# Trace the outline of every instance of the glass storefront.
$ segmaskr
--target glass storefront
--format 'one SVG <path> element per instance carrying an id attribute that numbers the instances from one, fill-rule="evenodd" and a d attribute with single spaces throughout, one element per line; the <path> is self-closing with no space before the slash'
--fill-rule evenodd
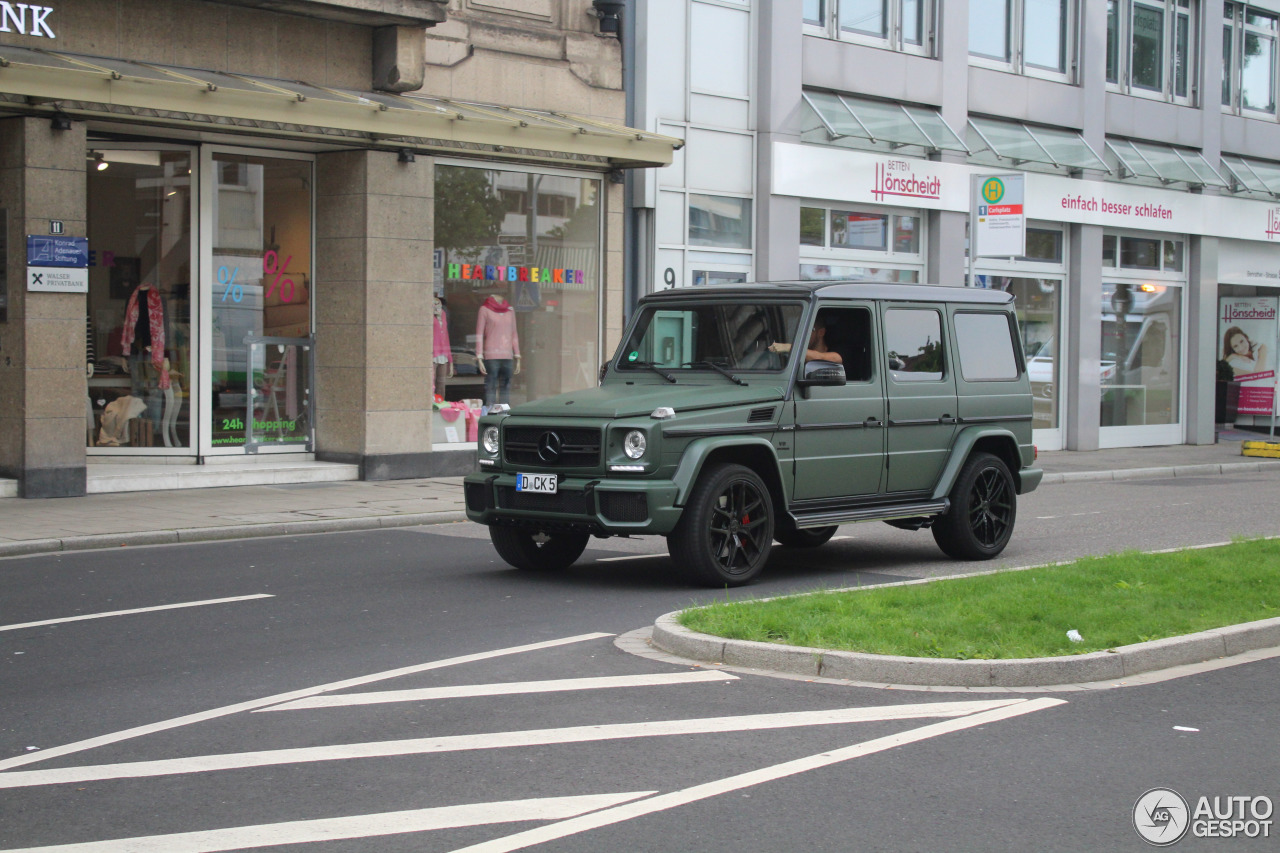
<path id="1" fill-rule="evenodd" d="M 599 348 L 601 260 L 600 180 L 566 175 L 477 168 L 439 163 L 436 167 L 435 291 L 442 299 L 449 346 L 436 342 L 437 359 L 448 358 L 454 370 L 436 370 L 436 394 L 448 401 L 481 400 L 485 406 L 498 402 L 514 404 L 594 385 L 601 360 Z"/>
<path id="2" fill-rule="evenodd" d="M 109 448 L 146 449 L 146 453 L 192 447 L 192 346 L 193 220 L 192 152 L 187 150 L 90 150 L 87 166 L 87 200 L 90 249 L 86 363 L 89 367 L 86 433 L 88 447 L 95 452 Z"/>
<path id="3" fill-rule="evenodd" d="M 212 227 L 211 399 L 209 428 L 213 447 L 305 446 L 311 442 L 311 373 L 312 165 L 309 161 L 217 152 L 212 155 L 211 223 Z"/>
<path id="4" fill-rule="evenodd" d="M 86 430 L 90 452 L 183 455 L 256 452 L 267 448 L 310 450 L 312 439 L 312 161 L 308 158 L 265 157 L 206 147 L 202 150 L 159 145 L 118 148 L 91 146 L 87 160 L 90 257 L 86 359 L 91 368 Z"/>
<path id="5" fill-rule="evenodd" d="M 1185 240 L 1161 235 L 1108 233 L 1104 235 L 1100 364 L 1101 377 L 1100 444 L 1106 446 L 1182 443 L 1183 288 L 1185 284 Z"/>
<path id="6" fill-rule="evenodd" d="M 799 276 L 801 280 L 845 280 L 917 283 L 924 280 L 924 219 L 921 211 L 853 206 L 804 206 L 800 210 L 800 231 L 801 253 Z"/>

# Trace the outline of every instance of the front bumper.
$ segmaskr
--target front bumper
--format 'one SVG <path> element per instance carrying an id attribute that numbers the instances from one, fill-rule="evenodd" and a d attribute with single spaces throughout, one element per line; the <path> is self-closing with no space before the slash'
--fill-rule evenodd
<path id="1" fill-rule="evenodd" d="M 480 470 L 463 479 L 467 515 L 470 520 L 487 525 L 508 525 L 577 530 L 602 535 L 665 535 L 674 529 L 683 509 L 675 506 L 678 489 L 674 481 L 559 475 L 557 494 L 551 495 L 515 491 L 516 474 Z"/>

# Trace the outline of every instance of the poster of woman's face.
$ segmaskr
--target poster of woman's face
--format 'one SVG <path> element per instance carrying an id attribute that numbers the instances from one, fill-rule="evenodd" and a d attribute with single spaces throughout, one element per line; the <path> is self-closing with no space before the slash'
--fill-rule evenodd
<path id="1" fill-rule="evenodd" d="M 1219 325 L 1220 343 L 1217 358 L 1230 366 L 1234 379 L 1242 385 L 1239 414 L 1271 414 L 1272 390 L 1275 373 L 1275 354 L 1278 333 L 1277 320 L 1280 307 L 1280 299 L 1273 297 L 1221 297 L 1219 301 Z"/>

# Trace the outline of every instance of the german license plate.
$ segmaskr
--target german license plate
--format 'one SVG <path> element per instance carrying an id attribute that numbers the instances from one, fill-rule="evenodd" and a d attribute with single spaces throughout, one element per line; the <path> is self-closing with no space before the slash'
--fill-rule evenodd
<path id="1" fill-rule="evenodd" d="M 516 491 L 549 494 L 556 494 L 558 489 L 558 475 L 552 474 L 517 474 L 516 485 Z"/>

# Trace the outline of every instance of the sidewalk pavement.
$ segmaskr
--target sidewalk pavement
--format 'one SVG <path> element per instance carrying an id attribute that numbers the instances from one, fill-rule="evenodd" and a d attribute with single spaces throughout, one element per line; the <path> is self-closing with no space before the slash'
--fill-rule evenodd
<path id="1" fill-rule="evenodd" d="M 56 499 L 0 499 L 0 557 L 116 547 L 384 528 L 461 521 L 465 519 L 461 477 L 410 480 L 305 483 L 102 494 Z M 1280 461 L 1241 456 L 1240 440 L 1226 440 L 1214 445 L 1111 449 L 1089 452 L 1062 451 L 1041 454 L 1039 463 L 1045 471 L 1043 485 L 1088 481 L 1246 474 L 1280 470 Z"/>

